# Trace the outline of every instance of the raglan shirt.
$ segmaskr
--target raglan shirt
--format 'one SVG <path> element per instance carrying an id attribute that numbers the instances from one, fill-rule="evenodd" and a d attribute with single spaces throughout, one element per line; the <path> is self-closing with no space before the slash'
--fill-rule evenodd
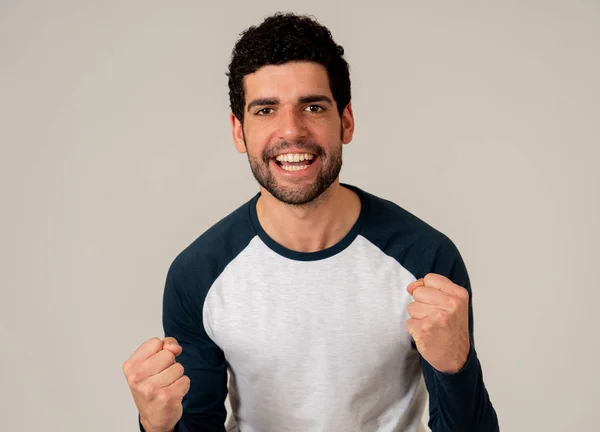
<path id="1" fill-rule="evenodd" d="M 429 426 L 432 431 L 498 431 L 498 420 L 486 390 L 473 339 L 472 295 L 468 273 L 458 250 L 449 238 L 398 205 L 350 185 L 343 184 L 360 196 L 361 210 L 357 222 L 342 240 L 327 249 L 309 253 L 294 252 L 273 241 L 260 226 L 255 207 L 260 193 L 209 229 L 177 256 L 168 271 L 163 300 L 163 324 L 165 336 L 174 337 L 184 349 L 178 358 L 191 382 L 189 393 L 183 398 L 183 415 L 175 428 L 176 432 L 225 431 L 225 398 L 229 394 L 235 425 L 232 429 L 244 432 L 295 431 L 423 431 L 422 414 L 429 397 Z M 408 284 L 430 273 L 442 274 L 468 290 L 471 349 L 463 369 L 453 374 L 438 372 L 422 358 L 406 328 L 407 308 L 412 299 L 406 290 Z"/>

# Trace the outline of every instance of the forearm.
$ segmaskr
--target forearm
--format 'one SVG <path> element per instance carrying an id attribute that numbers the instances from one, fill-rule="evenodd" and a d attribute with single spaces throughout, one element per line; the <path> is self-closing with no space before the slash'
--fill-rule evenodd
<path id="1" fill-rule="evenodd" d="M 429 374 L 433 381 L 432 392 L 432 411 L 429 425 L 433 432 L 459 431 L 464 432 L 499 432 L 499 426 L 496 412 L 491 402 L 483 380 L 483 374 L 480 362 L 474 349 L 472 348 L 466 363 L 462 370 L 453 374 L 442 373 L 430 367 Z"/>

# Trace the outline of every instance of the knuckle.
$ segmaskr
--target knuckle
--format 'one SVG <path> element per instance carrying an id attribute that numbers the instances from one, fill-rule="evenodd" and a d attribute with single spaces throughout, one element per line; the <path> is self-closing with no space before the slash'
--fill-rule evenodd
<path id="1" fill-rule="evenodd" d="M 188 392 L 187 391 L 188 388 L 189 390 L 190 381 L 189 377 L 185 375 L 183 375 L 174 382 L 173 388 L 177 389 L 178 393 L 182 391 Z"/>
<path id="2" fill-rule="evenodd" d="M 132 387 L 134 387 L 138 385 L 140 381 L 139 378 L 139 374 L 135 372 L 131 372 L 131 373 L 127 375 L 127 380 L 128 384 Z"/>
<path id="3" fill-rule="evenodd" d="M 132 387 L 137 387 L 143 380 L 144 379 L 143 372 L 141 371 L 139 365 L 138 367 L 130 366 L 126 375 L 126 377 L 127 381 L 131 388 Z"/>
<path id="4" fill-rule="evenodd" d="M 157 387 L 153 384 L 151 383 L 147 383 L 144 387 L 141 392 L 144 398 L 149 401 L 154 400 L 156 399 L 157 395 Z"/>
<path id="5" fill-rule="evenodd" d="M 419 327 L 414 319 L 411 319 L 407 321 L 406 326 L 408 333 L 414 338 L 420 334 L 421 330 L 421 328 Z"/>
<path id="6" fill-rule="evenodd" d="M 183 391 L 184 396 L 189 391 L 191 383 L 189 377 L 185 376 L 182 377 L 183 383 L 182 382 Z"/>
<path id="7" fill-rule="evenodd" d="M 450 297 L 448 300 L 448 303 L 450 307 L 454 310 L 457 310 L 459 307 L 462 301 L 458 298 L 454 297 Z"/>
<path id="8" fill-rule="evenodd" d="M 156 392 L 155 399 L 155 401 L 162 405 L 168 405 L 169 401 L 170 401 L 171 397 L 170 393 L 165 389 L 161 389 L 161 390 Z"/>
<path id="9" fill-rule="evenodd" d="M 421 334 L 426 335 L 427 335 L 431 332 L 432 328 L 432 325 L 430 321 L 428 320 L 424 322 L 420 329 Z"/>

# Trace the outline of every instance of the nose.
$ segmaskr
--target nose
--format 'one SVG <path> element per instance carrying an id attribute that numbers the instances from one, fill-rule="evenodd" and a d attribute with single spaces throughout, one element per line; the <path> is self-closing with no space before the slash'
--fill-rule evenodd
<path id="1" fill-rule="evenodd" d="M 305 126 L 302 119 L 301 114 L 291 107 L 290 109 L 284 109 L 280 111 L 279 126 L 279 132 L 280 138 L 290 141 L 295 141 L 305 136 L 306 135 Z"/>

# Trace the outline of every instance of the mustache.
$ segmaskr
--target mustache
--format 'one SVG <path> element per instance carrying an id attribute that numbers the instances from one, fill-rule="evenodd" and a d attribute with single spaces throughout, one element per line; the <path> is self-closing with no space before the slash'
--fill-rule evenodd
<path id="1" fill-rule="evenodd" d="M 311 153 L 321 157 L 325 156 L 325 152 L 323 148 L 317 144 L 313 142 L 301 141 L 294 143 L 287 141 L 281 141 L 276 144 L 270 148 L 264 150 L 262 156 L 263 162 L 267 163 L 274 157 L 278 154 L 288 149 L 292 148 L 301 150 L 307 153 Z"/>

